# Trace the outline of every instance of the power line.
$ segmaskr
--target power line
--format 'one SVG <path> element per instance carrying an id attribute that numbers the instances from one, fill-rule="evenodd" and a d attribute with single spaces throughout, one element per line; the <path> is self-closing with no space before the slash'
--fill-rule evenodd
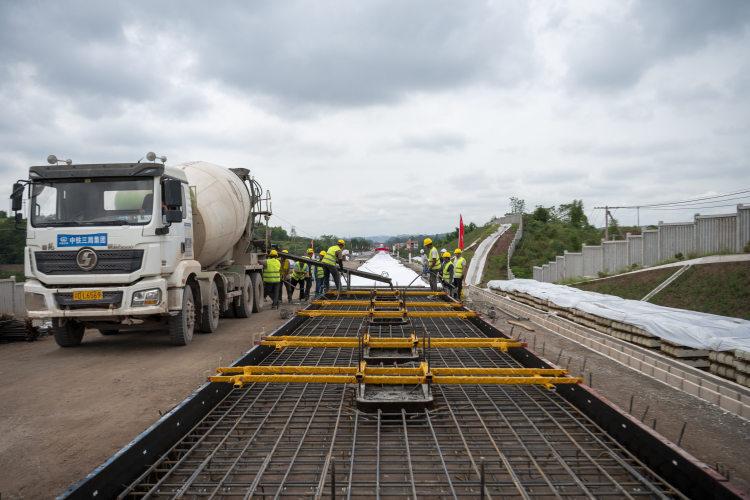
<path id="1" fill-rule="evenodd" d="M 704 200 L 723 201 L 728 201 L 731 199 L 739 199 L 748 197 L 744 196 L 740 198 L 736 198 L 720 199 L 741 194 L 750 193 L 750 188 L 743 188 L 745 189 L 729 193 L 722 194 L 677 201 L 669 202 L 656 203 L 636 205 L 618 206 L 609 206 L 610 209 L 629 209 L 648 208 L 663 207 L 687 204 L 695 204 L 695 202 L 699 202 Z M 594 207 L 597 209 L 603 209 L 607 207 Z"/>
<path id="2" fill-rule="evenodd" d="M 657 210 L 696 210 L 710 208 L 726 208 L 735 207 L 737 204 L 729 204 L 727 205 L 721 205 L 699 206 L 691 206 L 669 207 L 658 207 L 654 208 L 644 207 L 639 207 L 650 211 Z"/>

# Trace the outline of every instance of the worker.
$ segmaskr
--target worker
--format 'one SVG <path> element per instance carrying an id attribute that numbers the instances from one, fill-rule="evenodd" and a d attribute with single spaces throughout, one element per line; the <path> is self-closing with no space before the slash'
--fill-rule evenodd
<path id="1" fill-rule="evenodd" d="M 301 301 L 305 300 L 306 294 L 306 278 L 309 273 L 309 265 L 304 262 L 297 261 L 294 265 L 291 275 L 290 283 L 291 291 L 289 294 L 290 301 L 298 284 L 300 287 L 299 300 Z"/>
<path id="2" fill-rule="evenodd" d="M 463 257 L 461 248 L 456 248 L 454 251 L 454 272 L 453 276 L 454 296 L 457 300 L 462 300 L 462 294 L 464 275 L 464 269 L 466 266 L 466 259 Z"/>
<path id="3" fill-rule="evenodd" d="M 339 270 L 343 270 L 343 249 L 345 245 L 345 241 L 343 239 L 339 239 L 336 244 L 331 246 L 326 252 L 326 254 L 323 258 L 322 262 L 331 266 L 337 266 L 333 268 L 326 267 L 324 275 L 324 280 L 326 283 L 326 288 L 328 288 L 330 277 L 333 276 L 336 287 L 338 291 L 341 291 L 341 283 Z"/>
<path id="4" fill-rule="evenodd" d="M 427 257 L 427 264 L 429 275 L 429 279 L 430 289 L 433 291 L 437 291 L 437 281 L 441 266 L 440 256 L 437 249 L 433 246 L 431 238 L 428 237 L 424 239 L 423 244 L 425 249 L 425 253 Z"/>
<path id="5" fill-rule="evenodd" d="M 428 271 L 427 261 L 424 248 L 423 248 L 421 249 L 420 250 L 420 256 L 422 267 L 422 274 L 427 275 Z"/>
<path id="6" fill-rule="evenodd" d="M 327 284 L 324 279 L 325 273 L 325 268 L 322 266 L 315 266 L 316 292 L 315 294 L 317 298 L 326 292 Z M 320 251 L 318 259 L 322 261 L 326 254 L 326 251 Z"/>
<path id="7" fill-rule="evenodd" d="M 442 285 L 444 290 L 450 294 L 453 288 L 453 281 L 454 265 L 451 256 L 450 252 L 446 251 L 441 254 L 442 259 L 441 266 L 441 279 Z"/>
<path id="8" fill-rule="evenodd" d="M 278 308 L 281 292 L 281 264 L 278 258 L 278 251 L 272 248 L 264 264 L 263 271 L 264 293 L 264 297 L 270 297 L 272 301 L 272 308 Z"/>
<path id="9" fill-rule="evenodd" d="M 292 296 L 294 289 L 291 284 L 290 269 L 290 263 L 288 259 L 284 258 L 284 254 L 289 254 L 288 249 L 283 249 L 281 253 L 281 281 L 283 284 L 283 288 L 286 290 L 288 303 L 292 303 Z"/>
<path id="10" fill-rule="evenodd" d="M 313 274 L 313 268 L 308 264 L 305 277 L 305 292 L 303 300 L 309 300 L 310 293 L 312 288 Z M 314 259 L 314 248 L 307 248 L 307 259 Z"/>

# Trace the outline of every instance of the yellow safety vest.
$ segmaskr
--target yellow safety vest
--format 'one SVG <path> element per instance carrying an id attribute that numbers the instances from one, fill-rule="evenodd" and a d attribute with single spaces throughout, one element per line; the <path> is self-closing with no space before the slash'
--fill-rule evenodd
<path id="1" fill-rule="evenodd" d="M 342 249 L 337 244 L 330 247 L 327 251 L 325 256 L 323 257 L 322 262 L 326 264 L 335 265 L 336 263 L 336 252 L 341 252 Z"/>
<path id="2" fill-rule="evenodd" d="M 281 280 L 280 269 L 281 271 L 281 264 L 278 258 L 270 258 L 266 260 L 263 271 L 263 279 L 264 283 L 279 283 Z"/>
<path id="3" fill-rule="evenodd" d="M 316 277 L 322 279 L 324 276 L 325 269 L 321 266 L 316 266 Z"/>
<path id="4" fill-rule="evenodd" d="M 463 268 L 466 263 L 466 259 L 462 256 L 458 258 L 457 258 L 455 262 L 454 269 L 454 278 L 462 278 L 463 276 Z"/>
<path id="5" fill-rule="evenodd" d="M 438 249 L 433 246 L 429 251 L 427 258 L 428 265 L 435 258 L 435 264 L 430 266 L 430 269 L 434 271 L 441 269 L 441 263 L 439 254 Z"/>
<path id="6" fill-rule="evenodd" d="M 452 278 L 451 275 L 452 274 L 453 262 L 449 260 L 449 261 L 444 264 L 442 270 L 442 280 L 446 282 L 450 282 Z"/>
<path id="7" fill-rule="evenodd" d="M 299 281 L 304 279 L 308 271 L 309 267 L 307 263 L 297 262 L 294 267 L 294 272 L 293 270 L 292 276 L 294 279 Z"/>

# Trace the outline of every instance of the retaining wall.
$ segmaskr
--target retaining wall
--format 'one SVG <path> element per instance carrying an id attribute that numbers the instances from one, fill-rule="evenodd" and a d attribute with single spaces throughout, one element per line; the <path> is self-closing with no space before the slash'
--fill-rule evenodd
<path id="1" fill-rule="evenodd" d="M 580 277 L 596 277 L 600 272 L 613 273 L 624 271 L 634 265 L 649 267 L 673 258 L 680 253 L 684 258 L 724 252 L 741 253 L 746 245 L 750 243 L 750 205 L 738 205 L 735 214 L 695 215 L 693 222 L 677 223 L 658 223 L 658 229 L 643 231 L 642 235 L 627 235 L 625 240 L 615 241 L 603 241 L 601 245 L 593 246 L 583 245 L 581 253 L 565 253 L 548 264 L 534 268 L 534 279 L 546 282 L 555 282 Z"/>

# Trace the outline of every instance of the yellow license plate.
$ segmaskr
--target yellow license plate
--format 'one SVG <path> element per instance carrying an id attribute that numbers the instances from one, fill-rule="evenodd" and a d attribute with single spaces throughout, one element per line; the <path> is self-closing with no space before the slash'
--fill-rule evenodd
<path id="1" fill-rule="evenodd" d="M 78 301 L 84 301 L 103 300 L 103 290 L 86 290 L 84 291 L 74 291 L 72 296 L 73 300 Z"/>

